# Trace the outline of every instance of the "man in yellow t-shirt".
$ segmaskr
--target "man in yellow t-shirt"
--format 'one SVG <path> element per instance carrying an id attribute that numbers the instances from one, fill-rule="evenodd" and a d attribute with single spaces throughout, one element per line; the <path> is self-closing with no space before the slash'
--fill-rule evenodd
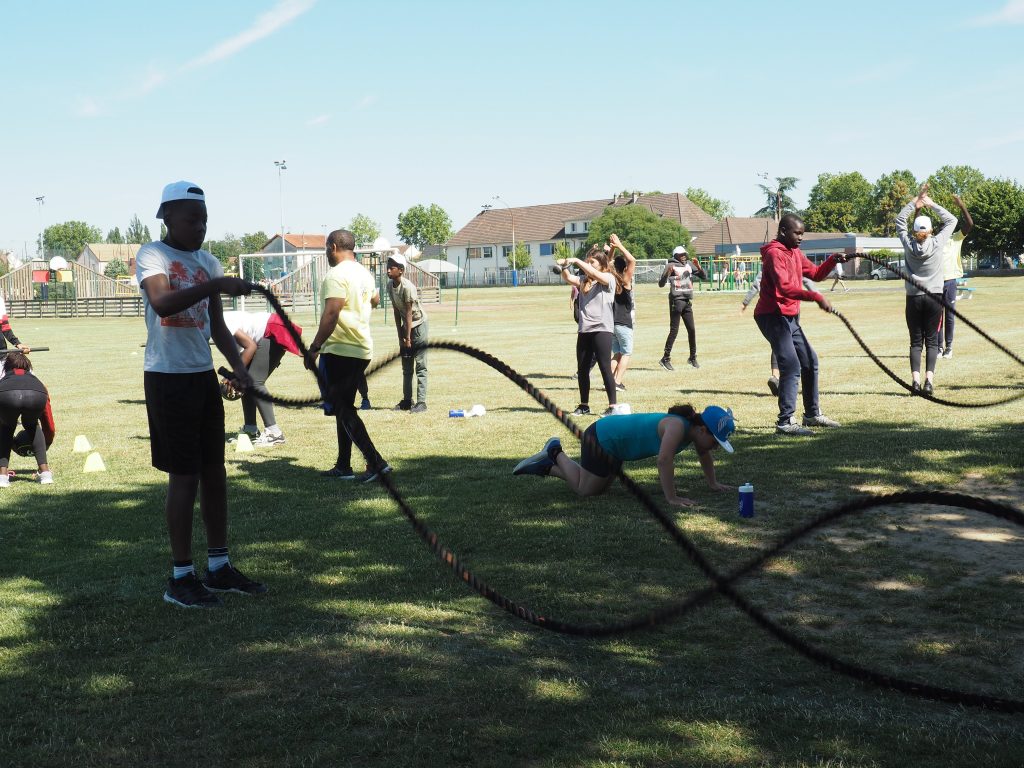
<path id="1" fill-rule="evenodd" d="M 943 253 L 943 298 L 948 305 L 955 305 L 957 298 L 957 282 L 964 275 L 961 256 L 961 252 L 964 240 L 973 228 L 973 221 L 962 199 L 954 194 L 954 199 L 961 211 L 958 228 L 947 243 Z M 944 308 L 939 326 L 940 332 L 940 356 L 948 360 L 953 357 L 953 346 L 955 315 L 948 308 Z"/>
<path id="2" fill-rule="evenodd" d="M 324 306 L 315 338 L 309 348 L 313 361 L 311 369 L 316 370 L 316 355 L 323 353 L 323 368 L 327 382 L 327 399 L 332 406 L 337 425 L 338 455 L 335 467 L 320 474 L 333 478 L 371 482 L 392 469 L 375 448 L 355 406 L 355 396 L 373 353 L 370 319 L 372 311 L 379 304 L 380 298 L 371 273 L 356 260 L 354 235 L 348 230 L 334 230 L 326 240 L 326 253 L 330 267 L 322 283 Z M 366 460 L 366 472 L 357 475 L 351 467 L 351 455 L 353 442 Z"/>

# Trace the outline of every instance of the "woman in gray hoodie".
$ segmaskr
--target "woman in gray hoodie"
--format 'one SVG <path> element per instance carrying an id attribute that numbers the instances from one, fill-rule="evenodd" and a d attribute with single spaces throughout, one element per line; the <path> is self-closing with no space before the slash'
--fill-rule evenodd
<path id="1" fill-rule="evenodd" d="M 901 210 L 895 221 L 898 235 L 903 245 L 906 270 L 914 280 L 906 282 L 906 320 L 910 336 L 910 360 L 913 392 L 933 393 L 934 372 L 938 355 L 938 329 L 943 307 L 940 302 L 943 292 L 944 273 L 943 254 L 946 245 L 957 223 L 957 219 L 928 196 L 926 189 L 922 189 L 921 193 Z M 934 235 L 931 217 L 921 214 L 914 219 L 912 236 L 908 231 L 908 216 L 924 207 L 929 207 L 939 215 L 943 227 Z M 926 351 L 926 369 L 923 387 L 920 374 L 922 346 Z"/>

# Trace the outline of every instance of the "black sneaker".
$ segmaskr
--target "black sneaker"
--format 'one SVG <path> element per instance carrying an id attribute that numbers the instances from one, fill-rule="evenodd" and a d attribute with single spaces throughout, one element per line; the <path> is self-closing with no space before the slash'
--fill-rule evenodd
<path id="1" fill-rule="evenodd" d="M 926 380 L 923 385 L 922 389 L 923 393 L 927 395 L 931 395 L 934 393 L 934 389 L 932 381 Z"/>
<path id="2" fill-rule="evenodd" d="M 414 413 L 419 413 L 426 412 L 427 408 L 426 404 L 422 402 L 419 402 L 412 406 L 409 412 Z"/>
<path id="3" fill-rule="evenodd" d="M 664 357 L 659 361 L 659 365 L 668 371 L 674 371 L 674 368 L 671 363 L 669 358 Z"/>
<path id="4" fill-rule="evenodd" d="M 580 404 L 573 412 L 573 415 L 590 415 L 591 411 L 588 405 L 584 404 Z"/>
<path id="5" fill-rule="evenodd" d="M 263 594 L 269 591 L 264 584 L 251 580 L 231 565 L 227 564 L 216 570 L 207 572 L 203 582 L 210 592 L 230 592 L 249 595 Z"/>
<path id="6" fill-rule="evenodd" d="M 320 472 L 320 476 L 330 478 L 345 480 L 353 480 L 357 477 L 354 471 L 351 467 L 345 468 L 335 466 L 328 470 Z"/>
<path id="7" fill-rule="evenodd" d="M 700 369 L 700 366 L 695 356 L 688 358 L 688 363 L 694 368 Z"/>
<path id="8" fill-rule="evenodd" d="M 767 384 L 773 396 L 777 397 L 779 393 L 779 380 L 776 376 L 772 376 L 768 379 Z"/>
<path id="9" fill-rule="evenodd" d="M 164 601 L 183 608 L 214 608 L 223 606 L 223 602 L 218 596 L 209 591 L 193 572 L 181 578 L 168 578 L 167 588 L 163 596 Z"/>
<path id="10" fill-rule="evenodd" d="M 626 387 L 621 383 L 617 383 L 616 386 L 616 390 L 622 392 L 626 391 Z"/>
<path id="11" fill-rule="evenodd" d="M 412 408 L 412 404 L 408 401 L 404 400 L 397 404 L 394 408 L 394 410 L 399 411 L 408 411 Z"/>
<path id="12" fill-rule="evenodd" d="M 392 468 L 386 463 L 376 469 L 367 469 L 367 471 L 357 476 L 356 480 L 361 483 L 369 483 L 375 481 L 381 476 L 392 472 Z"/>
<path id="13" fill-rule="evenodd" d="M 911 394 L 919 394 L 921 391 L 921 386 L 919 382 L 913 381 L 911 386 Z"/>

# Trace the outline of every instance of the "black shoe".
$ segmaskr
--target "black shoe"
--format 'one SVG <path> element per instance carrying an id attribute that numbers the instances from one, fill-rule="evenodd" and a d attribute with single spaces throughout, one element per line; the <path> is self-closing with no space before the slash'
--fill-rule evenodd
<path id="1" fill-rule="evenodd" d="M 659 361 L 659 365 L 668 371 L 674 371 L 674 368 L 671 363 L 669 357 L 664 357 Z"/>
<path id="2" fill-rule="evenodd" d="M 223 603 L 219 597 L 209 591 L 193 572 L 180 578 L 169 578 L 167 584 L 167 588 L 163 596 L 164 601 L 185 608 L 209 608 L 222 607 Z"/>
<path id="3" fill-rule="evenodd" d="M 573 412 L 573 415 L 590 415 L 591 411 L 588 405 L 584 404 L 580 404 Z"/>
<path id="4" fill-rule="evenodd" d="M 626 387 L 621 383 L 617 383 L 616 386 L 616 390 L 622 392 L 626 391 Z"/>
<path id="5" fill-rule="evenodd" d="M 688 362 L 692 367 L 700 369 L 700 366 L 695 356 L 688 358 Z"/>
<path id="6" fill-rule="evenodd" d="M 919 382 L 913 381 L 911 387 L 911 394 L 919 394 L 921 391 L 921 386 Z"/>
<path id="7" fill-rule="evenodd" d="M 773 396 L 777 397 L 779 393 L 779 380 L 776 376 L 772 376 L 768 379 L 767 384 Z"/>
<path id="8" fill-rule="evenodd" d="M 381 476 L 390 473 L 393 469 L 386 463 L 376 469 L 367 469 L 367 471 L 357 476 L 356 481 L 363 483 L 369 483 L 375 481 Z"/>
<path id="9" fill-rule="evenodd" d="M 213 571 L 207 571 L 204 581 L 205 587 L 211 592 L 230 592 L 249 595 L 263 594 L 269 591 L 264 584 L 251 580 L 235 568 L 229 563 Z"/>
<path id="10" fill-rule="evenodd" d="M 934 392 L 933 382 L 926 380 L 923 385 L 922 392 L 927 395 L 932 395 Z"/>
<path id="11" fill-rule="evenodd" d="M 426 412 L 427 408 L 426 404 L 422 402 L 419 402 L 412 406 L 409 412 L 414 413 L 419 413 Z"/>
<path id="12" fill-rule="evenodd" d="M 351 467 L 347 468 L 343 468 L 336 466 L 328 470 L 320 472 L 320 476 L 330 478 L 345 480 L 354 480 L 356 476 L 355 472 Z"/>
<path id="13" fill-rule="evenodd" d="M 410 401 L 403 400 L 397 404 L 394 408 L 394 410 L 399 411 L 407 411 L 411 410 L 412 406 Z"/>

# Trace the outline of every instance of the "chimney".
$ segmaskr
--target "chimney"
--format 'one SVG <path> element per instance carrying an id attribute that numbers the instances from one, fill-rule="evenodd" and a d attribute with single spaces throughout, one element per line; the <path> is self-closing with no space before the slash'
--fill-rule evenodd
<path id="1" fill-rule="evenodd" d="M 631 203 L 635 203 L 638 199 L 638 195 L 636 191 L 633 191 L 631 199 Z"/>

